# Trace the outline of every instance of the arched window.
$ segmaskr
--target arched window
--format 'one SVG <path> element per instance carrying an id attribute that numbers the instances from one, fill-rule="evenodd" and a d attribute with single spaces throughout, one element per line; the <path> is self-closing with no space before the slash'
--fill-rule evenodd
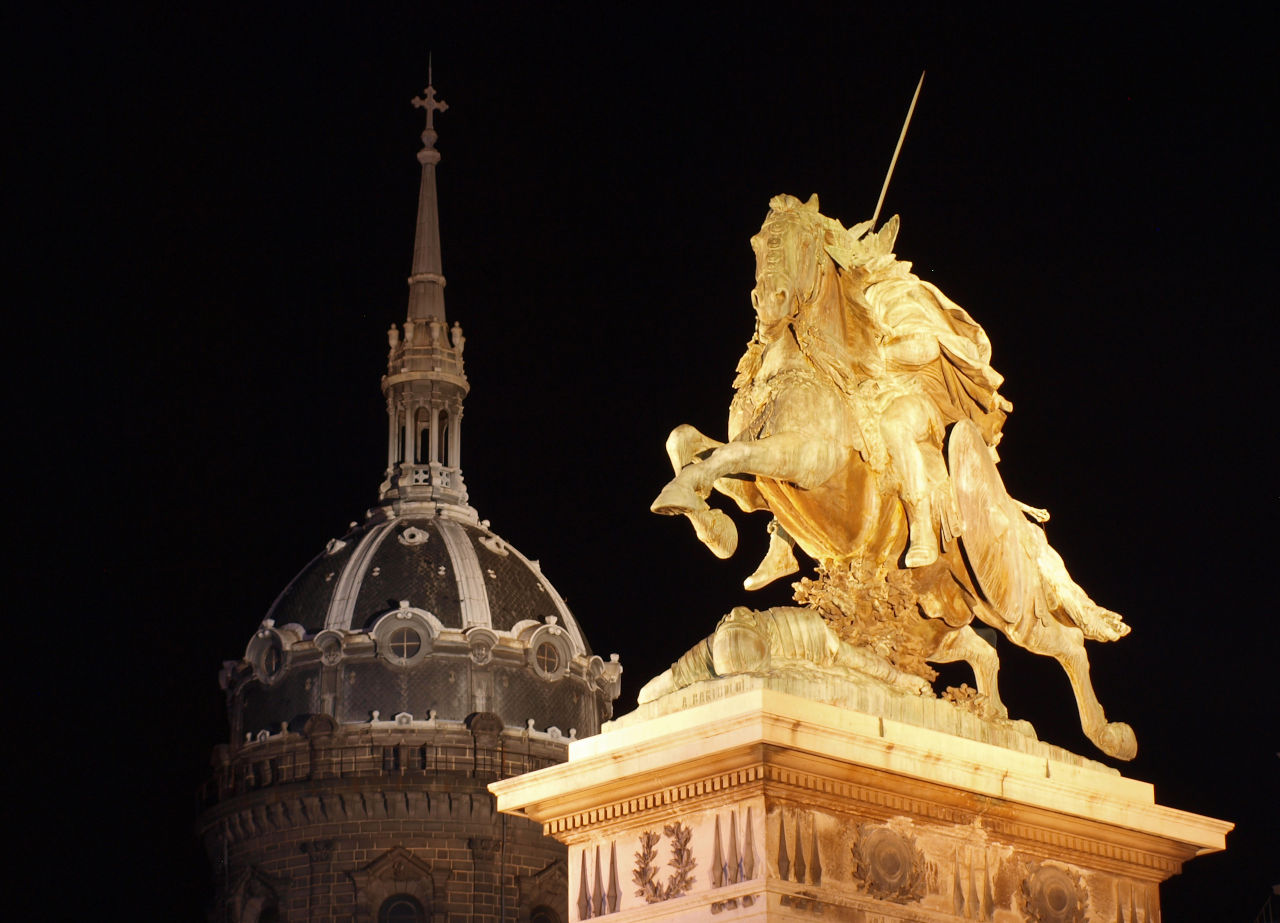
<path id="1" fill-rule="evenodd" d="M 429 463 L 430 418 L 430 411 L 426 408 L 419 408 L 416 415 L 415 426 L 417 437 L 414 463 L 421 464 Z"/>
<path id="2" fill-rule="evenodd" d="M 439 416 L 438 429 L 439 438 L 438 441 L 438 460 L 440 464 L 449 465 L 449 432 L 450 414 L 446 411 L 441 411 Z"/>
<path id="3" fill-rule="evenodd" d="M 425 923 L 426 917 L 422 904 L 411 895 L 402 893 L 393 895 L 383 902 L 378 914 L 378 923 Z"/>
<path id="4" fill-rule="evenodd" d="M 544 906 L 540 906 L 533 909 L 530 917 L 531 923 L 561 923 L 561 919 L 559 915 L 549 907 Z"/>

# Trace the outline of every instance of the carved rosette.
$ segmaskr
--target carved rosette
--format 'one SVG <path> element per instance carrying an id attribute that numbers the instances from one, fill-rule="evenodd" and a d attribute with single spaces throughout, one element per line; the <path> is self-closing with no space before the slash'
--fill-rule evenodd
<path id="1" fill-rule="evenodd" d="M 1088 892 L 1081 877 L 1059 866 L 1044 864 L 1031 867 L 1023 882 L 1018 897 L 1019 908 L 1028 920 L 1034 923 L 1086 923 L 1088 907 Z"/>
<path id="2" fill-rule="evenodd" d="M 853 875 L 855 882 L 872 897 L 902 904 L 919 901 L 925 896 L 931 885 L 931 879 L 936 879 L 936 872 L 916 844 L 914 838 L 907 837 L 889 828 L 860 825 L 857 842 L 853 849 Z"/>

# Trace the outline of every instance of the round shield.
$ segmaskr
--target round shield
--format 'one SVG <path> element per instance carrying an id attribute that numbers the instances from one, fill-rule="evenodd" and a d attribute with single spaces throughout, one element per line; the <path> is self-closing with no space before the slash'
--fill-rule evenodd
<path id="1" fill-rule="evenodd" d="M 972 421 L 962 420 L 953 425 L 948 441 L 948 465 L 963 523 L 960 544 L 982 595 L 1001 617 L 1011 624 L 1032 610 L 1038 575 L 1033 562 L 1022 548 L 1018 532 L 1029 527 L 1022 512 L 1009 496 L 979 429 Z"/>

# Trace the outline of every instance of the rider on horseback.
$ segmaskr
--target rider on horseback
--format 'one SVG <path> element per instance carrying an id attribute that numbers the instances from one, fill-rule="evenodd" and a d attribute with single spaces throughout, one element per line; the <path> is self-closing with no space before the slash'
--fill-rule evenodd
<path id="1" fill-rule="evenodd" d="M 826 253 L 842 268 L 840 283 L 849 314 L 845 344 L 824 343 L 812 330 L 796 330 L 797 345 L 821 371 L 827 374 L 858 408 L 857 419 L 878 422 L 863 428 L 861 453 L 879 470 L 890 474 L 908 521 L 910 539 L 903 563 L 908 567 L 924 567 L 937 561 L 940 543 L 959 534 L 960 520 L 941 451 L 946 428 L 961 419 L 974 420 L 994 454 L 1004 419 L 1013 406 L 996 391 L 1003 379 L 990 365 L 990 342 L 979 324 L 938 289 L 910 272 L 910 263 L 897 260 L 892 252 L 899 224 L 896 215 L 876 234 L 867 222 L 848 229 L 817 212 L 816 202 L 804 203 L 787 195 L 775 198 L 771 215 L 798 215 L 821 222 Z M 750 590 L 796 570 L 790 537 L 775 523 L 770 526 L 770 548 L 759 568 L 745 582 Z M 793 261 L 782 250 L 787 236 L 766 230 L 755 239 L 761 266 L 784 268 Z M 761 275 L 753 301 L 759 306 L 777 286 L 775 280 Z M 1026 508 L 1033 518 L 1043 521 L 1045 512 Z M 793 298 L 801 294 L 793 284 L 785 287 Z"/>

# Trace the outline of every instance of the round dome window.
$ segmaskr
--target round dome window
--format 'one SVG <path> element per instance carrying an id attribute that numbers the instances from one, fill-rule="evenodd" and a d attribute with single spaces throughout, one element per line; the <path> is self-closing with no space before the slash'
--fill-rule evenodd
<path id="1" fill-rule="evenodd" d="M 414 628 L 406 627 L 401 627 L 394 630 L 390 635 L 388 645 L 392 658 L 402 663 L 407 663 L 418 654 L 422 647 L 421 635 Z"/>
<path id="2" fill-rule="evenodd" d="M 255 676 L 260 682 L 271 684 L 280 679 L 284 674 L 288 656 L 282 638 L 274 628 L 266 627 L 258 630 L 247 646 L 245 659 L 252 667 Z"/>
<path id="3" fill-rule="evenodd" d="M 543 641 L 537 648 L 535 654 L 535 661 L 538 671 L 548 676 L 556 674 L 559 670 L 561 659 L 558 647 L 549 641 Z"/>
<path id="4" fill-rule="evenodd" d="M 526 661 L 536 674 L 544 680 L 558 680 L 568 672 L 571 656 L 571 649 L 559 629 L 554 626 L 544 626 L 535 632 L 529 640 L 526 656 Z"/>
<path id="5" fill-rule="evenodd" d="M 262 657 L 262 672 L 268 677 L 273 677 L 280 672 L 283 665 L 284 658 L 282 649 L 278 643 L 274 643 L 266 647 Z"/>
<path id="6" fill-rule="evenodd" d="M 423 661 L 431 653 L 433 640 L 439 629 L 439 624 L 431 614 L 401 603 L 401 607 L 386 614 L 376 621 L 370 632 L 376 647 L 377 655 L 387 663 L 397 667 L 411 667 Z"/>

